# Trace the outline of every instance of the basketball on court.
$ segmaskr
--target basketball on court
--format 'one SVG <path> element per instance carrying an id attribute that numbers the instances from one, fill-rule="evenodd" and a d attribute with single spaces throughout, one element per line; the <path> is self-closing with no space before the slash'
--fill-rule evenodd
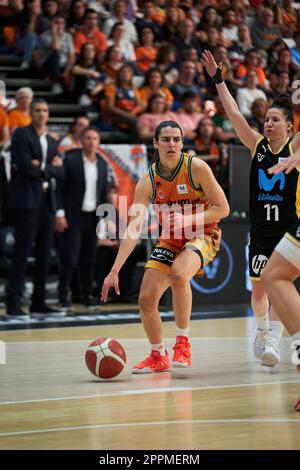
<path id="1" fill-rule="evenodd" d="M 85 353 L 85 362 L 90 372 L 94 375 L 103 379 L 109 379 L 115 377 L 121 373 L 124 368 L 126 361 L 126 353 L 122 345 L 117 341 L 111 338 L 102 337 L 102 338 L 96 340 L 91 343 Z"/>

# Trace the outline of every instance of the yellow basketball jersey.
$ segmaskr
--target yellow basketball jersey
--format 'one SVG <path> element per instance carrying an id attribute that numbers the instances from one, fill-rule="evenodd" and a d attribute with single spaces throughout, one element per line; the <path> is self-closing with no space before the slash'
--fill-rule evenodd
<path id="1" fill-rule="evenodd" d="M 204 192 L 201 187 L 196 187 L 192 179 L 191 164 L 194 157 L 184 153 L 182 153 L 179 161 L 173 173 L 169 178 L 165 178 L 160 174 L 157 161 L 150 166 L 149 171 L 153 189 L 152 200 L 154 207 L 160 209 L 156 212 L 159 219 L 159 223 L 162 224 L 162 207 L 171 207 L 177 210 L 184 208 L 185 205 L 190 205 L 193 214 L 196 212 L 196 206 L 200 205 L 203 211 L 207 210 L 210 204 Z M 217 228 L 217 224 L 206 224 L 203 229 L 203 234 L 210 234 Z M 187 241 L 187 237 L 180 240 L 173 240 L 171 235 L 172 242 L 177 245 L 182 245 Z M 165 239 L 162 235 L 161 240 Z"/>

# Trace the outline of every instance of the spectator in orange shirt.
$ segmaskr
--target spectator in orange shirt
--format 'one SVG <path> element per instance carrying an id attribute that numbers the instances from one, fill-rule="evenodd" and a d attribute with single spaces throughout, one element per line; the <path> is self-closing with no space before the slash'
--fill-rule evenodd
<path id="1" fill-rule="evenodd" d="M 107 39 L 105 35 L 99 30 L 98 23 L 99 15 L 94 9 L 88 8 L 85 13 L 84 22 L 84 26 L 82 30 L 76 32 L 74 39 L 75 52 L 79 55 L 82 45 L 88 42 L 94 44 L 98 52 L 99 60 L 101 60 L 108 46 Z"/>
<path id="2" fill-rule="evenodd" d="M 12 135 L 15 129 L 19 127 L 23 127 L 27 126 L 31 124 L 30 107 L 31 103 L 33 99 L 33 90 L 28 87 L 23 87 L 18 89 L 15 96 L 17 105 L 15 109 L 12 110 L 9 114 L 9 118 L 10 134 Z"/>
<path id="3" fill-rule="evenodd" d="M 0 147 L 2 147 L 6 142 L 9 138 L 9 119 L 7 114 L 3 108 L 1 104 L 0 107 Z"/>
<path id="4" fill-rule="evenodd" d="M 196 129 L 195 147 L 195 151 L 198 156 L 209 164 L 215 176 L 217 177 L 219 168 L 218 168 L 220 161 L 220 151 L 215 139 L 215 128 L 212 120 L 208 117 L 204 117 L 199 123 Z M 226 166 L 227 162 L 222 163 Z"/>
<path id="5" fill-rule="evenodd" d="M 131 137 L 135 136 L 135 127 L 137 116 L 142 111 L 138 89 L 133 84 L 133 70 L 131 66 L 124 64 L 118 72 L 116 84 L 111 84 L 107 86 L 105 90 L 106 98 L 106 107 L 111 116 L 113 126 L 122 131 L 131 132 Z"/>
<path id="6" fill-rule="evenodd" d="M 147 26 L 142 28 L 140 32 L 140 46 L 135 47 L 136 58 L 136 62 L 138 67 L 143 74 L 155 63 L 157 54 L 157 48 L 154 44 L 154 33 L 151 27 Z"/>
<path id="7" fill-rule="evenodd" d="M 243 82 L 250 70 L 254 70 L 256 73 L 258 78 L 259 84 L 263 89 L 267 89 L 266 77 L 263 69 L 259 65 L 260 59 L 256 49 L 251 49 L 246 53 L 245 62 L 239 65 L 237 69 L 236 74 L 237 78 Z"/>
<path id="8" fill-rule="evenodd" d="M 165 85 L 164 80 L 164 76 L 161 70 L 157 68 L 152 68 L 147 71 L 145 76 L 145 80 L 142 86 L 139 91 L 141 101 L 145 109 L 148 105 L 149 99 L 154 94 L 160 93 L 160 95 L 165 95 L 167 103 L 167 108 L 171 109 L 174 101 L 174 97 L 170 91 Z"/>

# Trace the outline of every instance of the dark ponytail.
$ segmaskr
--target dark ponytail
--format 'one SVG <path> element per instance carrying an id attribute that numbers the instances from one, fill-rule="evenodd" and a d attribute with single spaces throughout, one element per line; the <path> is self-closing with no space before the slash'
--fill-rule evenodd
<path id="1" fill-rule="evenodd" d="M 289 95 L 285 94 L 281 94 L 276 98 L 275 98 L 269 109 L 274 108 L 276 108 L 281 109 L 287 120 L 293 123 L 293 108 L 291 99 Z"/>

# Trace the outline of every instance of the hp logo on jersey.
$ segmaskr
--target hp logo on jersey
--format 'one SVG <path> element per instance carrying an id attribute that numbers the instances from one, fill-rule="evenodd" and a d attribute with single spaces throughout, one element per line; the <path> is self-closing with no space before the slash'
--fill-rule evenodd
<path id="1" fill-rule="evenodd" d="M 260 275 L 261 273 L 268 261 L 268 258 L 265 256 L 261 254 L 257 254 L 259 255 L 255 255 L 252 260 L 252 269 L 255 274 Z"/>

